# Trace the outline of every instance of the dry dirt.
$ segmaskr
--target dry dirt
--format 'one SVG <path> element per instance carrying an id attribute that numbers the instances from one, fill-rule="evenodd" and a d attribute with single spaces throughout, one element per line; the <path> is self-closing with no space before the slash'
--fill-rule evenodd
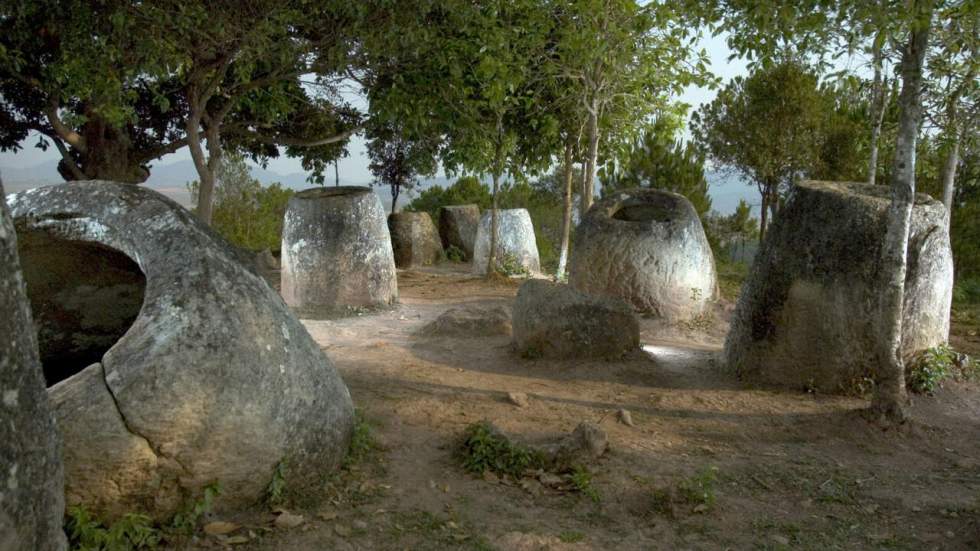
<path id="1" fill-rule="evenodd" d="M 713 319 L 669 329 L 641 319 L 643 351 L 621 362 L 522 360 L 511 351 L 508 337 L 430 338 L 418 335 L 419 329 L 447 309 L 459 305 L 511 307 L 517 282 L 489 283 L 449 267 L 399 273 L 401 305 L 392 311 L 331 321 L 306 321 L 306 325 L 340 370 L 379 447 L 339 476 L 325 476 L 322 488 L 287 488 L 286 509 L 304 519 L 294 528 L 271 528 L 274 515 L 264 510 L 229 519 L 244 526 L 234 534 L 251 540 L 234 548 L 259 550 L 380 549 L 625 549 L 980 549 L 980 384 L 950 383 L 934 396 L 915 396 L 909 426 L 885 431 L 861 415 L 865 400 L 748 388 L 715 364 L 731 306 L 719 306 Z M 583 421 L 598 423 L 608 434 L 611 450 L 590 468 L 597 500 L 578 492 L 558 492 L 532 482 L 487 480 L 464 473 L 452 452 L 467 425 L 485 419 L 517 437 L 535 440 L 566 433 Z M 698 499 L 674 498 L 668 512 L 663 495 L 681 495 L 678 489 L 709 478 Z M 958 332 L 953 342 L 980 353 L 976 330 Z M 521 408 L 506 400 L 509 392 L 526 392 L 529 404 Z M 214 537 L 201 535 L 193 547 L 225 547 Z M 633 428 L 618 422 L 616 412 L 623 407 L 631 412 Z"/>

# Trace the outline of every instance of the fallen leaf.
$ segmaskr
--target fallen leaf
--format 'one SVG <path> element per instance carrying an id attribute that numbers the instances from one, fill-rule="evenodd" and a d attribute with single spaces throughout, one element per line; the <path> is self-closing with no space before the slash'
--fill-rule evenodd
<path id="1" fill-rule="evenodd" d="M 278 528 L 287 528 L 285 529 L 293 528 L 300 525 L 305 521 L 305 516 L 291 513 L 284 511 L 275 519 L 274 525 Z"/>
<path id="2" fill-rule="evenodd" d="M 233 536 L 226 539 L 224 541 L 225 544 L 232 545 L 248 543 L 250 541 L 248 537 L 243 535 L 239 535 L 237 536 Z"/>
<path id="3" fill-rule="evenodd" d="M 338 517 L 338 513 L 334 511 L 324 511 L 317 514 L 317 516 L 321 519 L 325 521 L 330 521 L 335 519 Z"/>
<path id="4" fill-rule="evenodd" d="M 210 535 L 226 535 L 236 530 L 241 527 L 235 523 L 220 521 L 215 521 L 207 524 L 203 527 L 204 532 Z"/>

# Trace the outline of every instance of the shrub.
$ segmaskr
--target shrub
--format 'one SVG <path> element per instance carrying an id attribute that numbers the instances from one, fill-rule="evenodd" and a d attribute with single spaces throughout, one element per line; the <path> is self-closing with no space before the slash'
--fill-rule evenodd
<path id="1" fill-rule="evenodd" d="M 958 353 L 945 344 L 924 350 L 918 354 L 908 365 L 906 371 L 906 385 L 910 392 L 921 394 L 931 394 L 936 390 L 942 387 L 942 383 L 949 378 L 972 378 L 977 376 L 980 366 L 966 354 Z"/>
<path id="2" fill-rule="evenodd" d="M 78 551 L 124 551 L 144 549 L 155 549 L 161 540 L 160 531 L 154 527 L 151 520 L 145 515 L 129 513 L 108 527 L 92 517 L 83 506 L 69 507 L 66 528 L 70 549 Z"/>
<path id="3" fill-rule="evenodd" d="M 488 422 L 484 421 L 469 426 L 457 451 L 462 467 L 469 473 L 480 474 L 490 471 L 500 475 L 509 475 L 517 478 L 521 477 L 526 470 L 544 468 L 546 461 L 542 454 L 525 446 L 514 443 L 498 432 Z"/>

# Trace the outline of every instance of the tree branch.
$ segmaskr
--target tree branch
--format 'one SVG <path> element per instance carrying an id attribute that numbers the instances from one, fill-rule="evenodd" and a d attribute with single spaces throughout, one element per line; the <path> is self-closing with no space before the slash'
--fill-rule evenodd
<path id="1" fill-rule="evenodd" d="M 46 118 L 57 136 L 82 153 L 87 151 L 84 137 L 66 125 L 60 118 L 58 114 L 59 102 L 55 99 L 51 99 L 44 111 Z"/>
<path id="2" fill-rule="evenodd" d="M 247 133 L 245 137 L 250 138 L 263 143 L 296 147 L 316 147 L 344 141 L 364 128 L 362 124 L 336 135 L 330 137 L 314 140 L 305 140 L 282 135 L 270 136 L 254 132 Z"/>

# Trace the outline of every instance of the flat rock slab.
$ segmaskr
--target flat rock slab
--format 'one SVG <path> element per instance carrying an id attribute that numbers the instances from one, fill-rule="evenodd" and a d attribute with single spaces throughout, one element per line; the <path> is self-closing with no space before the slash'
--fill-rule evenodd
<path id="1" fill-rule="evenodd" d="M 429 337 L 484 337 L 510 335 L 512 330 L 510 313 L 502 307 L 485 308 L 465 307 L 452 308 L 439 315 L 436 319 L 420 328 L 419 335 Z"/>
<path id="2" fill-rule="evenodd" d="M 478 205 L 477 204 L 443 206 L 439 211 L 439 232 L 443 247 L 448 251 L 450 247 L 454 246 L 463 252 L 466 260 L 473 259 L 474 249 L 478 227 L 480 223 L 480 210 Z"/>
<path id="3" fill-rule="evenodd" d="M 62 526 L 64 511 L 64 480 L 61 450 L 61 442 L 45 388 L 34 327 L 17 252 L 17 237 L 5 202 L 3 188 L 0 184 L 0 321 L 0 533 L 0 550 L 63 550 L 67 544 Z"/>
<path id="4" fill-rule="evenodd" d="M 653 189 L 635 189 L 614 193 L 594 204 L 576 230 L 569 270 L 569 282 L 572 287 L 586 293 L 622 299 L 638 311 L 651 314 L 669 321 L 688 321 L 704 312 L 717 295 L 717 280 L 713 255 L 696 211 L 687 199 L 675 193 Z"/>
<path id="5" fill-rule="evenodd" d="M 367 310 L 390 307 L 398 300 L 397 279 L 391 241 L 383 209 L 377 196 L 370 188 L 353 186 L 308 189 L 293 195 L 288 202 L 284 221 L 281 254 L 281 293 L 286 303 L 302 318 L 327 319 Z"/>
<path id="6" fill-rule="evenodd" d="M 496 261 L 499 270 L 504 266 L 526 271 L 532 274 L 540 273 L 540 262 L 533 225 L 527 209 L 498 209 Z M 473 257 L 473 272 L 479 274 L 486 274 L 490 249 L 491 224 L 492 210 L 483 212 L 477 234 Z"/>
<path id="7" fill-rule="evenodd" d="M 876 377 L 878 303 L 882 278 L 881 249 L 890 199 L 888 187 L 854 183 L 830 182 L 802 182 L 795 187 L 770 229 L 754 262 L 737 303 L 724 351 L 725 362 L 745 380 L 791 388 L 846 393 L 855 392 L 864 379 Z M 948 337 L 953 278 L 953 265 L 946 221 L 947 213 L 941 202 L 919 193 L 913 206 L 905 292 L 903 352 L 906 356 L 944 342 Z"/>
<path id="8" fill-rule="evenodd" d="M 424 212 L 398 212 L 389 215 L 387 222 L 392 244 L 394 260 L 397 267 L 402 268 L 431 265 L 439 262 L 443 255 L 443 250 L 439 236 L 429 214 Z"/>
<path id="9" fill-rule="evenodd" d="M 12 197 L 12 210 L 18 235 L 27 236 L 20 252 L 26 263 L 46 262 L 50 255 L 33 256 L 32 241 L 48 248 L 64 242 L 66 255 L 110 253 L 128 258 L 145 281 L 141 307 L 128 328 L 107 348 L 100 342 L 96 362 L 64 363 L 51 372 L 61 378 L 49 391 L 64 442 L 67 501 L 110 521 L 129 512 L 142 512 L 164 521 L 190 499 L 199 499 L 205 486 L 217 482 L 222 490 L 216 502 L 217 511 L 249 507 L 262 498 L 278 464 L 285 464 L 286 485 L 296 487 L 316 483 L 343 461 L 353 427 L 353 407 L 348 390 L 327 357 L 279 297 L 252 269 L 253 259 L 240 257 L 230 245 L 177 204 L 147 188 L 108 182 L 75 182 L 30 190 Z M 88 301 L 88 315 L 111 320 L 130 307 L 110 292 L 103 304 Z M 71 312 L 74 294 L 55 293 L 37 297 Z M 76 328 L 62 327 L 84 337 L 84 317 Z M 66 274 L 64 289 L 74 289 L 72 279 Z M 42 358 L 48 344 L 43 333 L 40 345 Z"/>
<path id="10" fill-rule="evenodd" d="M 592 296 L 576 291 L 567 285 L 540 280 L 529 280 L 520 287 L 514 304 L 513 319 L 513 339 L 515 348 L 520 355 L 530 358 L 594 358 L 617 359 L 639 348 L 639 325 L 632 308 L 621 300 Z"/>

